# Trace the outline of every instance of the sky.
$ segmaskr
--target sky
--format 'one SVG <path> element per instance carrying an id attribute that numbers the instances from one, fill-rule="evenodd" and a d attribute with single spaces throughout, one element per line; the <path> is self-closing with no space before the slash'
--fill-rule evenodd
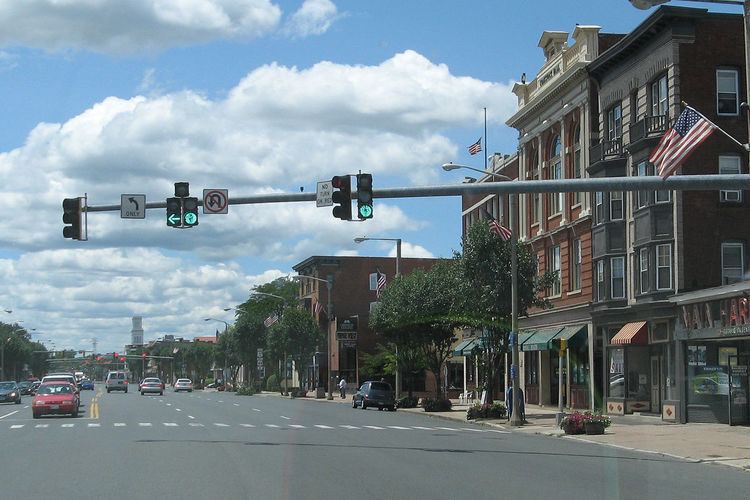
<path id="1" fill-rule="evenodd" d="M 222 310 L 244 302 L 254 287 L 293 272 L 292 266 L 312 255 L 394 256 L 392 242 L 353 243 L 353 237 L 403 238 L 403 257 L 447 257 L 460 246 L 460 198 L 375 200 L 373 219 L 361 223 L 335 220 L 329 208 L 316 208 L 314 202 L 264 205 L 232 205 L 227 215 L 200 215 L 199 226 L 188 230 L 168 229 L 164 210 L 149 210 L 145 220 L 120 219 L 118 212 L 89 213 L 87 242 L 62 238 L 62 198 L 88 195 L 90 205 L 118 204 L 122 193 L 141 193 L 155 203 L 173 195 L 173 182 L 189 181 L 192 195 L 200 196 L 204 188 L 228 188 L 230 197 L 263 193 L 313 192 L 318 181 L 359 171 L 371 173 L 376 188 L 458 183 L 471 171 L 443 172 L 439 166 L 450 161 L 482 167 L 485 152 L 513 153 L 518 134 L 503 123 L 517 109 L 512 87 L 522 74 L 535 75 L 545 60 L 537 42 L 545 29 L 573 33 L 576 23 L 601 26 L 604 33 L 627 33 L 649 15 L 623 0 L 534 1 L 348 0 L 0 0 L 0 261 L 0 305 L 4 322 L 18 322 L 51 348 L 90 349 L 95 337 L 99 352 L 121 351 L 130 340 L 131 316 L 142 316 L 146 340 L 169 334 L 190 338 L 225 328 L 219 320 L 233 322 L 233 313 Z M 484 134 L 484 107 L 487 111 L 486 151 L 471 157 L 466 148 Z"/>

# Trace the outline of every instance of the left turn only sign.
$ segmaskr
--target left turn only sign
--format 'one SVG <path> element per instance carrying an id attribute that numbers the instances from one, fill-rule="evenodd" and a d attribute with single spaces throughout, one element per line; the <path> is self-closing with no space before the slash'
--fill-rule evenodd
<path id="1" fill-rule="evenodd" d="M 146 209 L 146 195 L 142 194 L 121 194 L 121 219 L 145 219 Z"/>

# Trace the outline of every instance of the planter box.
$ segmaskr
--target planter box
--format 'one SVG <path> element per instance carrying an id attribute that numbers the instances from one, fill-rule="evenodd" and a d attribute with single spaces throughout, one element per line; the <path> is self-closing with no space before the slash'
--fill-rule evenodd
<path id="1" fill-rule="evenodd" d="M 584 422 L 585 433 L 588 435 L 599 435 L 604 434 L 605 427 L 603 422 Z"/>

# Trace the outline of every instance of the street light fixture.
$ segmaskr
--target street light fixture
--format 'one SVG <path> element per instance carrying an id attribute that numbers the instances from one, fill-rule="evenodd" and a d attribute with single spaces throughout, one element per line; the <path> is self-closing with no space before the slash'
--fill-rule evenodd
<path id="1" fill-rule="evenodd" d="M 332 347 L 331 338 L 332 312 L 332 294 L 333 280 L 332 276 L 325 280 L 314 276 L 298 274 L 290 278 L 296 280 L 304 278 L 326 283 L 328 295 L 327 322 L 327 334 L 326 338 L 327 352 L 327 377 L 328 381 L 327 385 L 328 391 L 327 400 L 333 400 L 333 388 L 331 376 L 331 363 Z"/>
<path id="2" fill-rule="evenodd" d="M 511 329 L 510 338 L 512 349 L 511 379 L 512 383 L 512 410 L 510 422 L 510 426 L 523 426 L 523 420 L 520 415 L 519 361 L 520 355 L 518 347 L 518 265 L 518 252 L 517 195 L 509 192 L 509 206 L 511 231 L 512 235 L 510 239 L 511 245 Z M 464 165 L 451 163 L 442 164 L 443 170 L 450 171 L 463 168 L 479 172 L 499 179 L 503 181 L 513 181 L 510 177 L 501 174 Z"/>

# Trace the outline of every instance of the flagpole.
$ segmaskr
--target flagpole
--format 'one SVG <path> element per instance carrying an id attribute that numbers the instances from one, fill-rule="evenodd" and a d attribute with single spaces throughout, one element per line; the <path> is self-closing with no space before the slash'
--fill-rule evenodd
<path id="1" fill-rule="evenodd" d="M 687 108 L 689 108 L 692 110 L 702 118 L 712 125 L 730 139 L 746 151 L 750 151 L 750 145 L 741 143 L 724 130 L 709 119 L 704 115 L 694 108 L 688 105 L 685 101 L 681 101 L 681 104 Z"/>
<path id="2" fill-rule="evenodd" d="M 485 151 L 484 158 L 484 169 L 487 170 L 487 157 L 489 150 L 487 144 L 487 109 L 488 108 L 484 107 L 484 147 Z"/>

